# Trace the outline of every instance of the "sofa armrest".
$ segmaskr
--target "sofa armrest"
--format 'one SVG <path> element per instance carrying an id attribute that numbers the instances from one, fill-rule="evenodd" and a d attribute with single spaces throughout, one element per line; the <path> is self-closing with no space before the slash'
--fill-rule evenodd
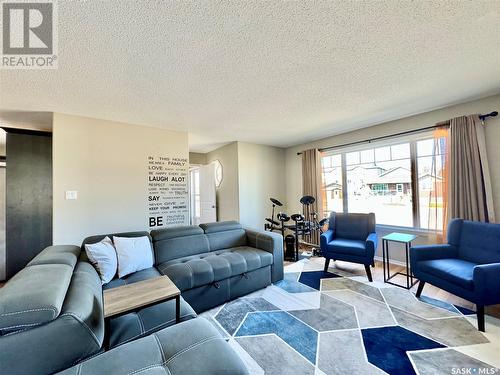
<path id="1" fill-rule="evenodd" d="M 284 264 L 283 243 L 283 239 L 282 235 L 276 233 L 265 231 L 258 231 L 247 229 L 245 228 L 248 245 L 271 253 L 273 256 L 273 262 L 271 270 L 271 278 L 273 283 L 283 279 L 284 275 Z"/>
<path id="2" fill-rule="evenodd" d="M 474 302 L 484 305 L 500 304 L 500 263 L 492 263 L 488 264 L 478 265 L 474 267 L 473 274 L 474 289 L 475 289 L 478 299 Z"/>
<path id="3" fill-rule="evenodd" d="M 326 251 L 328 243 L 333 240 L 334 236 L 334 234 L 333 230 L 330 229 L 325 232 L 321 234 L 320 239 L 320 248 L 322 253 Z"/>
<path id="4" fill-rule="evenodd" d="M 447 244 L 443 244 L 441 245 L 424 245 L 412 246 L 410 249 L 410 254 L 411 260 L 416 262 L 420 261 L 440 259 L 449 258 L 457 258 L 457 250 L 455 246 Z"/>
<path id="5" fill-rule="evenodd" d="M 375 254 L 378 244 L 378 238 L 377 234 L 375 232 L 371 233 L 370 233 L 365 242 L 365 247 L 367 251 L 367 257 L 369 258 L 373 258 Z"/>

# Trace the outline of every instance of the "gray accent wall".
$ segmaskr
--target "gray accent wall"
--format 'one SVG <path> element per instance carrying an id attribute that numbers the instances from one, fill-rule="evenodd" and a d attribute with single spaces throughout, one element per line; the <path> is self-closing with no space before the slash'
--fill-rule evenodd
<path id="1" fill-rule="evenodd" d="M 6 244 L 5 237 L 6 233 L 5 228 L 5 218 L 6 214 L 5 197 L 5 191 L 6 185 L 5 176 L 6 168 L 0 168 L 0 280 L 4 280 L 6 277 L 5 267 L 6 251 Z"/>
<path id="2" fill-rule="evenodd" d="M 7 151 L 8 159 L 6 173 L 6 278 L 10 278 L 21 269 L 36 255 L 46 247 L 52 245 L 52 137 L 51 133 L 29 132 L 13 130 L 7 130 Z"/>

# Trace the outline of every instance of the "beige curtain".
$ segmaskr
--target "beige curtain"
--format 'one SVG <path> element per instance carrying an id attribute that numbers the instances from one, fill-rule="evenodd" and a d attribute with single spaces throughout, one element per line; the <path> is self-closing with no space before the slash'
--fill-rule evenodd
<path id="1" fill-rule="evenodd" d="M 322 184 L 321 153 L 316 149 L 311 149 L 302 152 L 302 191 L 303 195 L 309 195 L 315 197 L 315 202 L 309 210 L 318 214 L 320 220 L 323 216 L 322 207 L 323 209 Z M 310 239 L 306 239 L 307 242 L 319 245 L 319 233 L 315 231 Z M 310 220 L 312 218 L 306 218 L 306 220 Z"/>
<path id="2" fill-rule="evenodd" d="M 487 222 L 495 222 L 495 216 L 492 198 L 492 190 L 485 144 L 484 126 L 478 114 L 467 116 L 462 116 L 450 120 L 450 160 L 448 192 L 448 217 Z"/>

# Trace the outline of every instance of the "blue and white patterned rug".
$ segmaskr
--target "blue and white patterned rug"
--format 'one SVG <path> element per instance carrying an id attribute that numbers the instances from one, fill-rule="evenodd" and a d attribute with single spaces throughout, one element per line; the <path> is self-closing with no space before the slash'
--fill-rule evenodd
<path id="1" fill-rule="evenodd" d="M 486 335 L 476 330 L 475 312 L 427 297 L 418 299 L 409 291 L 378 282 L 368 283 L 366 277 L 358 276 L 331 267 L 328 273 L 322 271 L 322 259 L 314 258 L 285 267 L 285 278 L 276 284 L 201 314 L 219 329 L 247 365 L 251 374 L 453 374 L 466 372 L 472 374 L 500 374 L 500 320 L 487 317 Z"/>

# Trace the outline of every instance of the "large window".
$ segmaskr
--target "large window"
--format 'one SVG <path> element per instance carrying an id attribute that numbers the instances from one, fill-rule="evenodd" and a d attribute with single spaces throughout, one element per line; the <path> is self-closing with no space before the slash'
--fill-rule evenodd
<path id="1" fill-rule="evenodd" d="M 327 216 L 331 211 L 344 212 L 375 213 L 378 224 L 431 229 L 441 229 L 443 221 L 443 197 L 445 154 L 445 137 L 438 137 L 410 141 L 347 152 L 325 154 L 322 158 L 324 197 L 324 210 Z"/>
<path id="2" fill-rule="evenodd" d="M 334 211 L 339 212 L 343 212 L 343 200 L 342 177 L 342 170 L 341 155 L 332 155 L 330 156 L 326 156 L 322 158 L 324 193 L 324 202 L 326 205 L 326 211 L 329 212 Z"/>
<path id="3" fill-rule="evenodd" d="M 410 143 L 402 144 L 347 153 L 346 159 L 347 194 L 348 212 L 354 212 L 367 213 L 372 212 L 376 213 L 377 224 L 392 224 L 397 223 L 402 226 L 413 226 L 411 174 Z"/>
<path id="4" fill-rule="evenodd" d="M 428 229 L 438 228 L 442 228 L 445 214 L 444 209 L 444 201 L 446 185 L 445 180 L 446 154 L 445 149 L 446 145 L 444 136 L 437 139 L 430 139 L 417 142 L 418 189 L 419 205 L 419 219 L 420 227 Z"/>

